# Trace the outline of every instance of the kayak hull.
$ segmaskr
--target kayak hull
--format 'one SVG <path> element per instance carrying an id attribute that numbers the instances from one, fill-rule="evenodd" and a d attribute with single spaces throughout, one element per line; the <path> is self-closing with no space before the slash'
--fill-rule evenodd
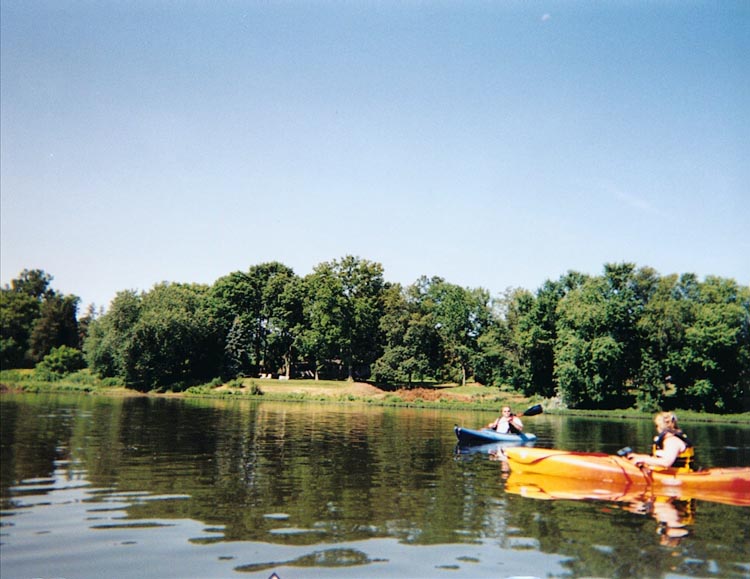
<path id="1" fill-rule="evenodd" d="M 649 491 L 660 496 L 687 498 L 693 498 L 744 506 L 750 506 L 750 467 L 717 468 L 681 473 L 671 469 L 661 471 L 638 467 L 622 457 L 600 453 L 573 452 L 551 449 L 514 447 L 503 449 L 513 475 L 535 476 L 533 485 L 552 496 L 581 494 L 583 498 L 594 498 L 598 495 L 624 495 Z"/>
<path id="2" fill-rule="evenodd" d="M 509 443 L 524 444 L 536 441 L 536 435 L 523 433 L 521 434 L 502 434 L 490 429 L 474 430 L 455 426 L 454 431 L 457 437 L 459 444 L 468 446 L 479 445 L 502 442 L 503 443 Z"/>
<path id="3" fill-rule="evenodd" d="M 520 444 L 519 442 L 490 442 L 492 443 L 474 444 L 457 444 L 455 451 L 455 455 L 467 457 L 477 455 L 488 455 L 491 460 L 505 460 L 503 452 L 504 448 L 511 446 L 516 446 Z M 524 444 L 533 444 L 533 440 L 532 441 Z"/>
<path id="4" fill-rule="evenodd" d="M 750 506 L 750 497 L 748 493 L 727 488 L 721 490 L 721 485 L 715 485 L 713 489 L 699 489 L 655 485 L 653 488 L 644 483 L 607 482 L 591 480 L 582 480 L 569 476 L 555 476 L 511 471 L 505 485 L 506 492 L 540 500 L 591 500 L 633 504 L 660 499 L 699 500 L 738 506 Z"/>

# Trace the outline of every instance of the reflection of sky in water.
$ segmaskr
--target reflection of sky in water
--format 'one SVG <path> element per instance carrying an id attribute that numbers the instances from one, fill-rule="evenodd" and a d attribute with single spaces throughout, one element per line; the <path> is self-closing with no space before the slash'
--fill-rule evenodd
<path id="1" fill-rule="evenodd" d="M 128 508 L 153 501 L 181 501 L 191 498 L 186 495 L 155 495 L 144 492 L 118 492 L 113 489 L 92 488 L 86 479 L 86 471 L 57 469 L 51 478 L 29 479 L 9 489 L 12 496 L 2 514 L 2 553 L 0 568 L 3 579 L 22 577 L 120 577 L 224 577 L 233 575 L 267 577 L 274 571 L 282 578 L 303 577 L 461 577 L 527 575 L 530 568 L 537 569 L 543 576 L 564 574 L 560 556 L 538 553 L 535 539 L 521 536 L 509 536 L 504 548 L 494 541 L 447 545 L 407 545 L 395 539 L 373 539 L 332 544 L 328 543 L 301 546 L 245 541 L 224 541 L 222 527 L 210 527 L 192 519 L 134 519 L 129 517 Z M 268 533 L 275 536 L 301 534 L 321 535 L 320 540 L 325 541 L 325 529 L 291 527 L 286 513 L 267 513 L 266 518 L 280 525 Z"/>

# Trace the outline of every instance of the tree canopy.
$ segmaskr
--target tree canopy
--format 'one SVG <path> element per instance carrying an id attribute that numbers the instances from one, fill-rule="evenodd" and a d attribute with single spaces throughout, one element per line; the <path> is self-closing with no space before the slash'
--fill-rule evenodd
<path id="1" fill-rule="evenodd" d="M 61 346 L 80 348 L 81 344 L 77 316 L 78 305 L 80 300 L 77 296 L 61 294 L 51 288 L 52 276 L 41 270 L 23 270 L 18 278 L 11 281 L 10 285 L 0 289 L 0 363 L 3 368 L 16 368 L 33 367 L 55 348 Z"/>
<path id="2" fill-rule="evenodd" d="M 750 289 L 733 280 L 710 276 L 702 280 L 690 273 L 661 276 L 650 268 L 627 263 L 605 264 L 601 275 L 593 276 L 571 271 L 534 291 L 514 287 L 494 299 L 484 288 L 463 288 L 438 277 L 422 277 L 408 286 L 386 282 L 381 264 L 352 256 L 320 264 L 304 278 L 280 262 L 264 263 L 223 276 L 211 285 L 162 283 L 145 292 L 119 291 L 106 312 L 96 314 L 92 307 L 80 321 L 76 317 L 78 297 L 61 295 L 50 287 L 52 277 L 41 270 L 25 271 L 0 293 L 2 367 L 32 367 L 54 352 L 46 364 L 53 368 L 67 367 L 75 357 L 60 346 L 82 349 L 89 369 L 104 377 L 118 377 L 134 389 L 177 388 L 216 378 L 268 375 L 363 379 L 386 385 L 410 386 L 417 383 L 478 381 L 486 385 L 515 389 L 526 394 L 558 399 L 570 407 L 589 408 L 637 406 L 649 410 L 668 406 L 728 412 L 742 411 L 750 392 Z"/>

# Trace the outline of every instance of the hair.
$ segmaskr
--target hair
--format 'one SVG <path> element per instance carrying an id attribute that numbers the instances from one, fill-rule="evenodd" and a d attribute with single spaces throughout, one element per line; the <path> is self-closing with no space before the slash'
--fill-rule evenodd
<path id="1" fill-rule="evenodd" d="M 661 412 L 656 415 L 654 419 L 656 425 L 660 431 L 667 429 L 678 430 L 677 418 L 675 414 L 671 412 Z"/>

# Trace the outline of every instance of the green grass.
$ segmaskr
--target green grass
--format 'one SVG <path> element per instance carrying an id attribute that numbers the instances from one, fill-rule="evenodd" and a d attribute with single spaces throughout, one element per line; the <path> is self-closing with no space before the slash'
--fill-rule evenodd
<path id="1" fill-rule="evenodd" d="M 62 392 L 95 394 L 108 392 L 115 388 L 122 389 L 124 386 L 121 381 L 109 378 L 103 379 L 93 375 L 87 368 L 53 381 L 39 379 L 33 370 L 29 369 L 0 370 L 0 384 L 3 390 L 12 390 L 31 393 L 38 392 Z"/>
<path id="2" fill-rule="evenodd" d="M 188 397 L 250 399 L 297 402 L 324 402 L 341 404 L 354 403 L 383 406 L 497 411 L 500 406 L 508 404 L 520 413 L 533 404 L 542 403 L 545 413 L 587 417 L 605 417 L 629 419 L 652 419 L 653 413 L 630 409 L 604 410 L 575 410 L 566 408 L 557 400 L 548 400 L 535 397 L 525 397 L 519 393 L 477 384 L 468 384 L 464 386 L 446 385 L 420 386 L 429 390 L 443 391 L 449 389 L 453 393 L 468 397 L 468 401 L 447 399 L 427 400 L 419 398 L 409 400 L 395 393 L 386 393 L 383 397 L 359 396 L 347 391 L 352 383 L 345 381 L 305 379 L 285 381 L 244 378 L 231 381 L 227 388 L 217 389 L 223 384 L 216 379 L 208 383 L 187 388 L 179 394 Z M 36 379 L 33 370 L 1 370 L 0 377 L 1 390 L 33 393 L 44 392 L 56 392 L 109 395 L 139 394 L 126 388 L 120 380 L 98 378 L 87 370 L 82 370 L 57 381 L 49 382 Z M 750 412 L 738 414 L 713 414 L 683 410 L 676 410 L 680 422 L 706 422 L 750 424 Z M 146 393 L 153 395 L 165 394 L 171 391 L 163 389 Z M 264 385 L 273 384 L 274 392 L 264 391 Z M 300 388 L 310 388 L 311 392 L 292 392 Z M 289 386 L 289 391 L 285 391 L 284 386 Z"/>

